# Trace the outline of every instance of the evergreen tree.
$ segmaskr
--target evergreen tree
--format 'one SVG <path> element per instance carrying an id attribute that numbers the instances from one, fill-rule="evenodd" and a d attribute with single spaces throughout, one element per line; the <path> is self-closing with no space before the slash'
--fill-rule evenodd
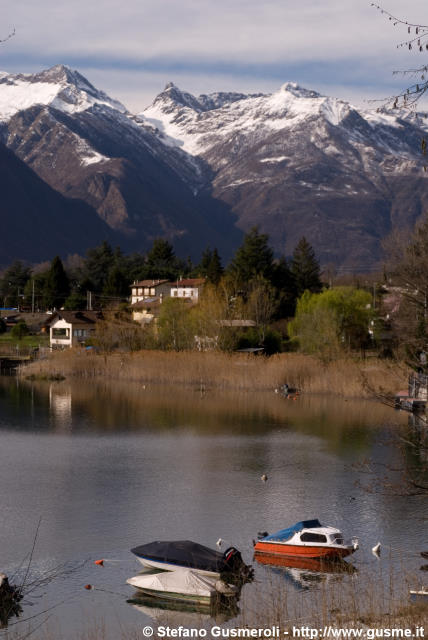
<path id="1" fill-rule="evenodd" d="M 0 281 L 0 294 L 3 299 L 3 306 L 5 307 L 18 306 L 24 293 L 24 288 L 30 276 L 31 272 L 30 268 L 24 265 L 21 261 L 17 260 L 4 271 L 3 276 Z"/>
<path id="2" fill-rule="evenodd" d="M 276 295 L 278 306 L 274 317 L 281 318 L 291 317 L 294 315 L 297 295 L 294 277 L 285 257 L 281 257 L 274 265 L 271 282 L 276 291 Z"/>
<path id="3" fill-rule="evenodd" d="M 103 290 L 108 274 L 110 270 L 118 260 L 118 257 L 122 255 L 118 249 L 115 254 L 112 248 L 108 242 L 104 241 L 100 246 L 87 251 L 82 275 L 82 279 L 87 281 L 88 289 L 99 293 Z"/>
<path id="4" fill-rule="evenodd" d="M 293 253 L 291 264 L 291 272 L 294 278 L 297 296 L 299 296 L 306 290 L 315 293 L 322 291 L 322 283 L 320 277 L 320 268 L 313 248 L 303 236 L 298 243 Z"/>
<path id="5" fill-rule="evenodd" d="M 221 263 L 221 259 L 216 248 L 212 251 L 208 248 L 203 251 L 201 262 L 197 268 L 198 274 L 207 278 L 207 280 L 213 284 L 218 285 L 224 270 Z"/>
<path id="6" fill-rule="evenodd" d="M 207 271 L 206 276 L 209 282 L 216 285 L 219 283 L 224 271 L 219 254 L 217 248 L 214 248 L 212 253 L 211 258 Z"/>
<path id="7" fill-rule="evenodd" d="M 46 279 L 48 271 L 43 271 L 39 273 L 33 273 L 30 279 L 28 279 L 26 284 L 24 288 L 25 303 L 27 307 L 32 307 L 34 299 L 34 304 L 35 310 L 39 310 L 44 303 L 43 300 L 43 295 L 45 284 Z M 32 296 L 34 291 L 34 297 Z"/>
<path id="8" fill-rule="evenodd" d="M 130 289 L 129 288 L 130 282 L 123 269 L 120 265 L 117 263 L 113 265 L 108 274 L 104 285 L 103 292 L 103 296 L 123 298 L 128 297 Z"/>
<path id="9" fill-rule="evenodd" d="M 160 238 L 155 239 L 151 248 L 147 255 L 144 276 L 146 278 L 175 279 L 178 275 L 178 262 L 171 244 L 167 240 Z"/>
<path id="10" fill-rule="evenodd" d="M 82 287 L 75 286 L 72 290 L 70 294 L 64 303 L 64 309 L 74 311 L 81 310 L 85 310 L 87 307 L 87 298 L 86 289 L 80 288 Z"/>
<path id="11" fill-rule="evenodd" d="M 241 286 L 245 288 L 250 281 L 257 276 L 261 276 L 267 280 L 271 280 L 273 269 L 273 251 L 268 245 L 268 235 L 259 233 L 258 227 L 253 227 L 245 236 L 242 246 L 238 249 L 230 266 L 229 270 L 235 277 Z"/>
<path id="12" fill-rule="evenodd" d="M 59 308 L 63 305 L 70 292 L 70 286 L 68 277 L 65 271 L 61 260 L 59 256 L 56 256 L 52 261 L 51 266 L 46 275 L 46 279 L 44 284 L 43 297 L 44 304 L 48 309 Z"/>

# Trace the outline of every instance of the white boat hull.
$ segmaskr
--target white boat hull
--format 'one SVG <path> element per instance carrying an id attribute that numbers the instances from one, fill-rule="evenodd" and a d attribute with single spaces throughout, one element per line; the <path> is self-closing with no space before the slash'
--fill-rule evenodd
<path id="1" fill-rule="evenodd" d="M 220 580 L 206 576 L 202 576 L 191 570 L 182 570 L 182 571 L 151 573 L 141 574 L 128 579 L 127 583 L 135 587 L 142 593 L 149 596 L 171 600 L 177 600 L 199 604 L 208 603 L 223 595 L 229 597 L 237 596 L 237 588 L 224 583 Z"/>

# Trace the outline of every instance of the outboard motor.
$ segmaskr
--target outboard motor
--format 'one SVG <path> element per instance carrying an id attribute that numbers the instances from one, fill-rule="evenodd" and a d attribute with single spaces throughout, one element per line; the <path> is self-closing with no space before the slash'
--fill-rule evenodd
<path id="1" fill-rule="evenodd" d="M 252 567 L 247 565 L 243 562 L 241 553 L 234 547 L 230 547 L 223 553 L 224 566 L 223 573 L 228 575 L 227 581 L 231 582 L 230 576 L 233 576 L 233 582 L 242 583 L 249 582 L 253 580 L 254 571 Z"/>

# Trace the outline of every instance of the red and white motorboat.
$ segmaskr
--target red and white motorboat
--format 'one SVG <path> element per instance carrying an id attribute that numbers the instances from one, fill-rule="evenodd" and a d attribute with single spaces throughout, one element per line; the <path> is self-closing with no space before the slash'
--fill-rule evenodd
<path id="1" fill-rule="evenodd" d="M 291 527 L 281 530 L 271 535 L 266 536 L 258 540 L 254 547 L 254 552 L 285 556 L 309 558 L 338 559 L 343 558 L 355 552 L 358 548 L 358 540 L 354 537 L 350 542 L 345 542 L 341 530 L 328 526 L 323 526 L 317 519 L 298 522 Z"/>

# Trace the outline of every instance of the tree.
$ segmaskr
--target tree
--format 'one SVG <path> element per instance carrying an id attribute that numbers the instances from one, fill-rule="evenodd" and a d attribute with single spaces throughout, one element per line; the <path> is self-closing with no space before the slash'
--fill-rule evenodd
<path id="1" fill-rule="evenodd" d="M 229 272 L 236 278 L 239 287 L 246 289 L 249 282 L 255 277 L 260 276 L 270 281 L 273 270 L 273 252 L 268 243 L 268 235 L 260 233 L 256 225 L 245 235 L 243 243 L 236 253 L 229 268 Z"/>
<path id="2" fill-rule="evenodd" d="M 212 252 L 210 248 L 207 248 L 203 253 L 201 262 L 198 267 L 198 271 L 200 275 L 207 278 L 208 282 L 213 284 L 218 285 L 223 274 L 224 270 L 221 263 L 221 259 L 216 248 Z"/>
<path id="3" fill-rule="evenodd" d="M 295 289 L 298 296 L 302 295 L 304 291 L 308 290 L 313 293 L 321 292 L 322 284 L 320 277 L 320 269 L 319 264 L 316 258 L 314 250 L 305 237 L 302 237 L 294 250 L 291 265 L 291 272 L 293 276 Z"/>
<path id="4" fill-rule="evenodd" d="M 83 291 L 79 286 L 75 286 L 72 290 L 70 294 L 67 298 L 64 303 L 64 309 L 73 311 L 84 310 L 87 308 L 87 300 L 86 289 Z"/>
<path id="5" fill-rule="evenodd" d="M 394 232 L 384 243 L 384 247 L 389 257 L 389 274 L 393 284 L 399 287 L 399 295 L 402 301 L 399 305 L 399 311 L 392 316 L 393 327 L 399 344 L 404 348 L 406 355 L 412 366 L 418 367 L 420 351 L 428 352 L 428 337 L 427 333 L 428 311 L 428 215 L 415 229 L 408 238 Z"/>
<path id="6" fill-rule="evenodd" d="M 4 307 L 11 306 L 18 306 L 24 294 L 24 289 L 27 282 L 30 277 L 31 271 L 29 267 L 24 265 L 21 261 L 17 260 L 4 271 L 3 276 L 0 281 L 0 290 Z"/>
<path id="7" fill-rule="evenodd" d="M 108 242 L 105 241 L 98 247 L 87 250 L 83 271 L 81 278 L 82 280 L 86 280 L 88 285 L 90 285 L 90 290 L 100 293 L 102 291 L 109 272 L 118 259 L 118 254 L 113 252 L 112 248 Z"/>
<path id="8" fill-rule="evenodd" d="M 129 289 L 130 281 L 121 265 L 116 262 L 109 271 L 103 287 L 103 295 L 112 298 L 126 298 L 129 294 Z"/>
<path id="9" fill-rule="evenodd" d="M 281 257 L 274 265 L 271 281 L 272 285 L 276 291 L 277 308 L 275 315 L 278 318 L 283 318 L 292 317 L 295 312 L 296 299 L 297 297 L 295 280 L 290 268 L 285 257 Z"/>
<path id="10" fill-rule="evenodd" d="M 306 290 L 297 303 L 296 316 L 289 324 L 289 332 L 291 336 L 298 339 L 300 347 L 306 352 L 320 355 L 323 360 L 330 360 L 338 356 L 340 352 L 348 348 L 353 349 L 364 347 L 368 338 L 368 330 L 370 321 L 373 316 L 373 310 L 371 306 L 371 295 L 366 291 L 352 287 L 337 287 L 315 294 Z"/>
<path id="11" fill-rule="evenodd" d="M 261 276 L 252 280 L 247 302 L 246 309 L 248 317 L 255 322 L 259 336 L 259 344 L 263 344 L 268 326 L 276 309 L 275 292 L 272 286 L 265 280 Z"/>
<path id="12" fill-rule="evenodd" d="M 59 308 L 63 305 L 70 292 L 69 280 L 59 256 L 56 256 L 52 261 L 51 266 L 46 275 L 43 292 L 43 301 L 47 309 Z"/>
<path id="13" fill-rule="evenodd" d="M 403 19 L 397 17 L 385 10 L 380 6 L 372 2 L 372 6 L 381 12 L 393 25 L 404 29 L 408 37 L 397 45 L 397 49 L 403 47 L 411 50 L 415 50 L 421 52 L 428 50 L 428 26 L 415 23 L 411 23 Z M 419 77 L 419 81 L 412 84 L 399 93 L 386 99 L 387 103 L 392 104 L 393 108 L 403 107 L 409 107 L 416 104 L 420 98 L 424 95 L 428 88 L 428 82 L 427 78 L 428 65 L 422 65 L 415 69 L 409 69 L 402 72 L 405 75 L 410 75 L 413 77 Z M 424 140 L 422 147 L 425 154 L 428 146 L 427 145 Z"/>
<path id="14" fill-rule="evenodd" d="M 149 278 L 172 279 L 178 278 L 179 262 L 175 255 L 173 247 L 166 239 L 158 238 L 154 240 L 152 247 L 148 253 L 146 259 L 146 264 L 144 270 L 144 277 Z M 184 265 L 181 265 L 184 269 Z"/>
<path id="15" fill-rule="evenodd" d="M 47 275 L 48 271 L 44 271 L 36 273 L 33 271 L 32 276 L 28 279 L 26 284 L 24 288 L 24 298 L 26 306 L 32 308 L 34 300 L 34 306 L 35 310 L 40 309 L 43 301 L 43 293 L 45 285 Z"/>
<path id="16" fill-rule="evenodd" d="M 189 305 L 186 300 L 178 298 L 167 298 L 161 305 L 158 321 L 158 339 L 160 347 L 164 349 L 169 349 L 177 351 L 194 348 L 194 337 L 195 333 L 190 320 Z"/>
<path id="17" fill-rule="evenodd" d="M 25 322 L 20 320 L 17 324 L 12 327 L 11 332 L 11 336 L 15 339 L 20 340 L 24 337 L 29 334 L 29 329 Z"/>

